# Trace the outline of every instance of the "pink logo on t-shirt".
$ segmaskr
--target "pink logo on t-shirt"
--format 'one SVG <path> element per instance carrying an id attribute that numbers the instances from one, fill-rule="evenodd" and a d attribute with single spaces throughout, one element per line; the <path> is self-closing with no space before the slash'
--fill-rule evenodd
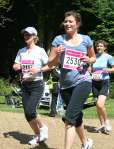
<path id="1" fill-rule="evenodd" d="M 34 64 L 34 60 L 23 60 L 22 59 L 21 64 Z"/>

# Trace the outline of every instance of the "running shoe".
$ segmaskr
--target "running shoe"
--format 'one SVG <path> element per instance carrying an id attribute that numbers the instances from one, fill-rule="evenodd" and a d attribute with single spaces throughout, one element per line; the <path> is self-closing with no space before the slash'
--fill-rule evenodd
<path id="1" fill-rule="evenodd" d="M 89 138 L 88 138 L 86 143 L 84 144 L 82 144 L 81 149 L 92 149 L 93 144 L 93 140 Z"/>
<path id="2" fill-rule="evenodd" d="M 112 131 L 112 127 L 109 122 L 108 120 L 107 120 L 104 125 L 104 128 L 100 131 L 103 133 L 108 134 Z"/>
<path id="3" fill-rule="evenodd" d="M 110 121 L 106 120 L 105 125 L 105 127 L 108 132 L 112 131 L 112 127 L 109 122 Z"/>
<path id="4" fill-rule="evenodd" d="M 27 143 L 30 145 L 37 145 L 39 141 L 39 139 L 38 135 L 35 135 L 33 139 L 32 139 Z"/>
<path id="5" fill-rule="evenodd" d="M 44 141 L 48 139 L 48 128 L 45 124 L 41 129 L 40 127 L 40 135 L 39 142 L 40 142 Z"/>

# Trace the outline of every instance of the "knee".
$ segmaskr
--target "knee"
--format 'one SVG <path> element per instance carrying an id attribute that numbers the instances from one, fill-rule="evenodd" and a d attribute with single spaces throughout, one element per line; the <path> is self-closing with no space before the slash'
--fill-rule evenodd
<path id="1" fill-rule="evenodd" d="M 97 108 L 101 109 L 104 108 L 104 103 L 98 102 L 96 104 Z"/>
<path id="2" fill-rule="evenodd" d="M 72 120 L 70 118 L 70 120 L 65 118 L 64 116 L 62 119 L 64 122 L 66 127 L 68 128 L 72 126 L 79 127 L 82 125 L 83 119 L 82 121 L 83 115 L 83 113 L 80 113 L 76 119 Z"/>
<path id="3" fill-rule="evenodd" d="M 83 121 L 82 122 L 82 118 L 80 121 L 79 119 L 76 123 L 75 127 L 80 127 L 81 126 Z"/>
<path id="4" fill-rule="evenodd" d="M 25 113 L 25 117 L 28 122 L 35 118 L 36 118 L 36 113 L 32 113 L 28 112 L 30 113 Z"/>
<path id="5" fill-rule="evenodd" d="M 83 119 L 82 121 L 83 115 L 83 113 L 80 113 L 80 114 L 76 121 L 75 127 L 80 127 L 82 125 Z"/>

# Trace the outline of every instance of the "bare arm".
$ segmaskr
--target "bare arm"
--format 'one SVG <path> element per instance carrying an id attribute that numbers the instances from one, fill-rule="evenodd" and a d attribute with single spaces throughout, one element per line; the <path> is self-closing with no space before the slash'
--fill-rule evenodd
<path id="1" fill-rule="evenodd" d="M 57 65 L 59 61 L 59 58 L 58 47 L 52 47 L 51 50 L 50 55 L 49 53 L 48 65 L 50 68 L 53 66 Z"/>
<path id="2" fill-rule="evenodd" d="M 95 52 L 93 47 L 92 47 L 88 48 L 89 63 L 91 64 L 95 62 L 96 61 L 96 57 Z"/>
<path id="3" fill-rule="evenodd" d="M 108 73 L 114 73 L 114 66 L 113 64 L 112 68 L 104 68 L 103 70 L 107 72 Z"/>
<path id="4" fill-rule="evenodd" d="M 57 47 L 53 47 L 51 48 L 51 52 L 50 52 L 48 61 L 47 65 L 46 65 L 40 69 L 42 70 L 40 71 L 44 72 L 48 71 L 54 68 L 58 65 L 59 61 L 59 59 L 61 52 L 65 51 L 64 50 L 64 46 L 62 45 L 61 45 Z"/>
<path id="5" fill-rule="evenodd" d="M 96 56 L 94 50 L 94 49 L 95 48 L 92 47 L 88 48 L 88 49 L 86 57 L 85 55 L 81 57 L 81 60 L 86 63 L 91 64 L 93 64 L 96 60 Z"/>

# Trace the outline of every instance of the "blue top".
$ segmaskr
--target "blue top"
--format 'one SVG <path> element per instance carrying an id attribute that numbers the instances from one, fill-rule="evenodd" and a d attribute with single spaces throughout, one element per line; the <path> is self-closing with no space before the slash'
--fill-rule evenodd
<path id="1" fill-rule="evenodd" d="M 109 79 L 110 78 L 109 73 L 104 72 L 103 69 L 105 68 L 112 67 L 114 64 L 114 60 L 112 56 L 107 53 L 106 54 L 105 52 L 101 54 L 97 53 L 96 56 L 96 61 L 93 65 L 93 72 L 99 72 L 100 73 L 101 71 L 102 75 L 101 80 Z"/>
<path id="2" fill-rule="evenodd" d="M 79 53 L 78 58 L 81 53 L 82 55 L 85 54 L 86 56 L 87 52 L 87 49 L 92 46 L 93 46 L 93 43 L 89 36 L 85 35 L 79 34 L 81 36 L 82 40 L 83 41 L 79 44 L 73 45 L 69 45 L 66 40 L 66 35 L 64 34 L 65 35 L 60 35 L 55 37 L 52 43 L 52 46 L 55 47 L 56 47 L 62 44 L 63 46 L 64 44 L 64 52 L 61 53 L 60 60 L 61 69 L 59 70 L 61 71 L 60 82 L 61 89 L 64 89 L 69 88 L 75 86 L 80 83 L 84 81 L 87 81 L 91 82 L 91 77 L 88 71 L 87 72 L 88 65 L 86 63 L 82 62 L 78 59 L 77 58 L 77 54 L 78 52 L 78 55 Z M 68 51 L 69 49 L 72 57 L 72 50 L 73 52 L 73 53 L 74 58 L 68 57 L 66 58 L 68 58 L 66 63 L 66 65 L 68 61 L 70 64 L 74 63 L 74 68 L 76 63 L 76 65 L 79 65 L 79 69 L 76 69 L 74 70 L 67 65 L 67 68 L 63 68 L 65 57 L 65 52 Z M 76 54 L 74 52 L 74 51 L 78 51 L 77 52 Z M 76 55 L 76 56 L 75 58 L 74 54 L 75 56 Z"/>

